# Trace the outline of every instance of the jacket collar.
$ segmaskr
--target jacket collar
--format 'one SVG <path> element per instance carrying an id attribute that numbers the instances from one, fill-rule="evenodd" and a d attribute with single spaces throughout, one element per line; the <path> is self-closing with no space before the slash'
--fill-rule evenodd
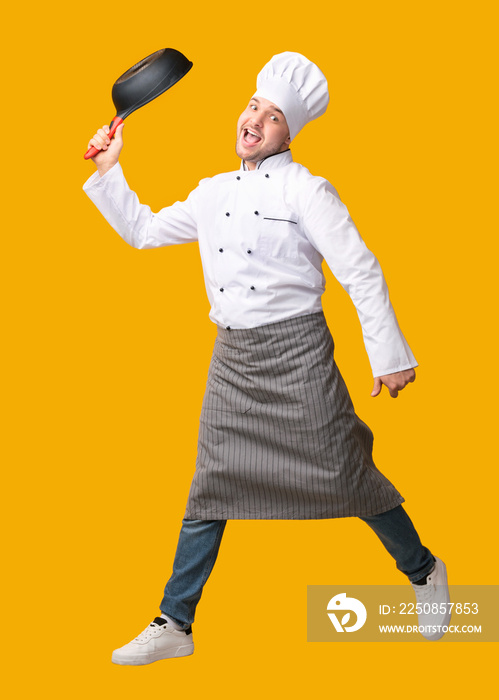
<path id="1" fill-rule="evenodd" d="M 257 163 L 256 170 L 270 170 L 282 167 L 294 161 L 290 149 L 286 150 L 286 151 L 271 155 Z M 241 162 L 240 170 L 247 171 L 248 169 L 243 160 Z"/>

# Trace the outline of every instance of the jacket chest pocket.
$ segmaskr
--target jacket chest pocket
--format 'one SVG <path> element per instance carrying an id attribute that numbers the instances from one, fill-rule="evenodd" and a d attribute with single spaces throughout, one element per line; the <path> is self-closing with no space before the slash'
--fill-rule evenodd
<path id="1" fill-rule="evenodd" d="M 298 218 L 294 213 L 287 211 L 272 211 L 261 215 L 260 224 L 260 240 L 261 250 L 264 255 L 274 258 L 285 259 L 292 259 L 298 257 L 299 228 L 298 223 Z"/>

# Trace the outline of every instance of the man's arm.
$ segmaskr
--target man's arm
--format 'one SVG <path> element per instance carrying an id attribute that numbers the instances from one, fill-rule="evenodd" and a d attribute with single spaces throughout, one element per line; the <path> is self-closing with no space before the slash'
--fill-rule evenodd
<path id="1" fill-rule="evenodd" d="M 178 202 L 154 214 L 147 205 L 141 204 L 136 194 L 128 186 L 119 163 L 119 157 L 123 144 L 122 132 L 124 126 L 120 124 L 112 141 L 107 136 L 109 129 L 106 125 L 96 133 L 88 144 L 99 149 L 99 153 L 92 158 L 98 170 L 88 179 L 82 188 L 109 223 L 130 246 L 140 249 L 151 248 L 197 241 L 196 204 L 197 190 L 193 191 L 185 202 Z"/>
<path id="2" fill-rule="evenodd" d="M 329 183 L 321 178 L 314 178 L 306 192 L 307 200 L 303 210 L 305 228 L 310 241 L 323 256 L 335 277 L 345 289 L 355 305 L 362 328 L 364 340 L 375 380 L 372 395 L 377 397 L 384 383 L 394 399 L 400 390 L 415 378 L 414 368 L 417 362 L 400 329 L 390 300 L 387 286 L 377 259 L 364 243 L 345 206 L 337 196 Z"/>

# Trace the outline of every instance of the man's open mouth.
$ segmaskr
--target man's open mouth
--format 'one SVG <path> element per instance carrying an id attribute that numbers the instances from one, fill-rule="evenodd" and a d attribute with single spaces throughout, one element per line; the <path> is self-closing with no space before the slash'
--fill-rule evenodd
<path id="1" fill-rule="evenodd" d="M 256 132 L 250 129 L 246 128 L 245 128 L 243 132 L 243 136 L 246 143 L 250 145 L 255 145 L 257 144 L 262 140 L 260 135 Z"/>

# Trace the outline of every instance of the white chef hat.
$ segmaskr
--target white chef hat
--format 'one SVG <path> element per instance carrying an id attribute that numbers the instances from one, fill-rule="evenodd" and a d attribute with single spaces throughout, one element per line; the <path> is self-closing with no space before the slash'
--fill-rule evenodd
<path id="1" fill-rule="evenodd" d="M 257 76 L 257 89 L 253 97 L 261 97 L 270 101 L 280 108 L 284 114 L 290 130 L 291 141 L 306 124 L 322 115 L 326 110 L 329 100 L 327 81 L 324 75 L 318 67 L 301 54 L 293 52 L 285 52 L 276 55 L 266 64 Z"/>

